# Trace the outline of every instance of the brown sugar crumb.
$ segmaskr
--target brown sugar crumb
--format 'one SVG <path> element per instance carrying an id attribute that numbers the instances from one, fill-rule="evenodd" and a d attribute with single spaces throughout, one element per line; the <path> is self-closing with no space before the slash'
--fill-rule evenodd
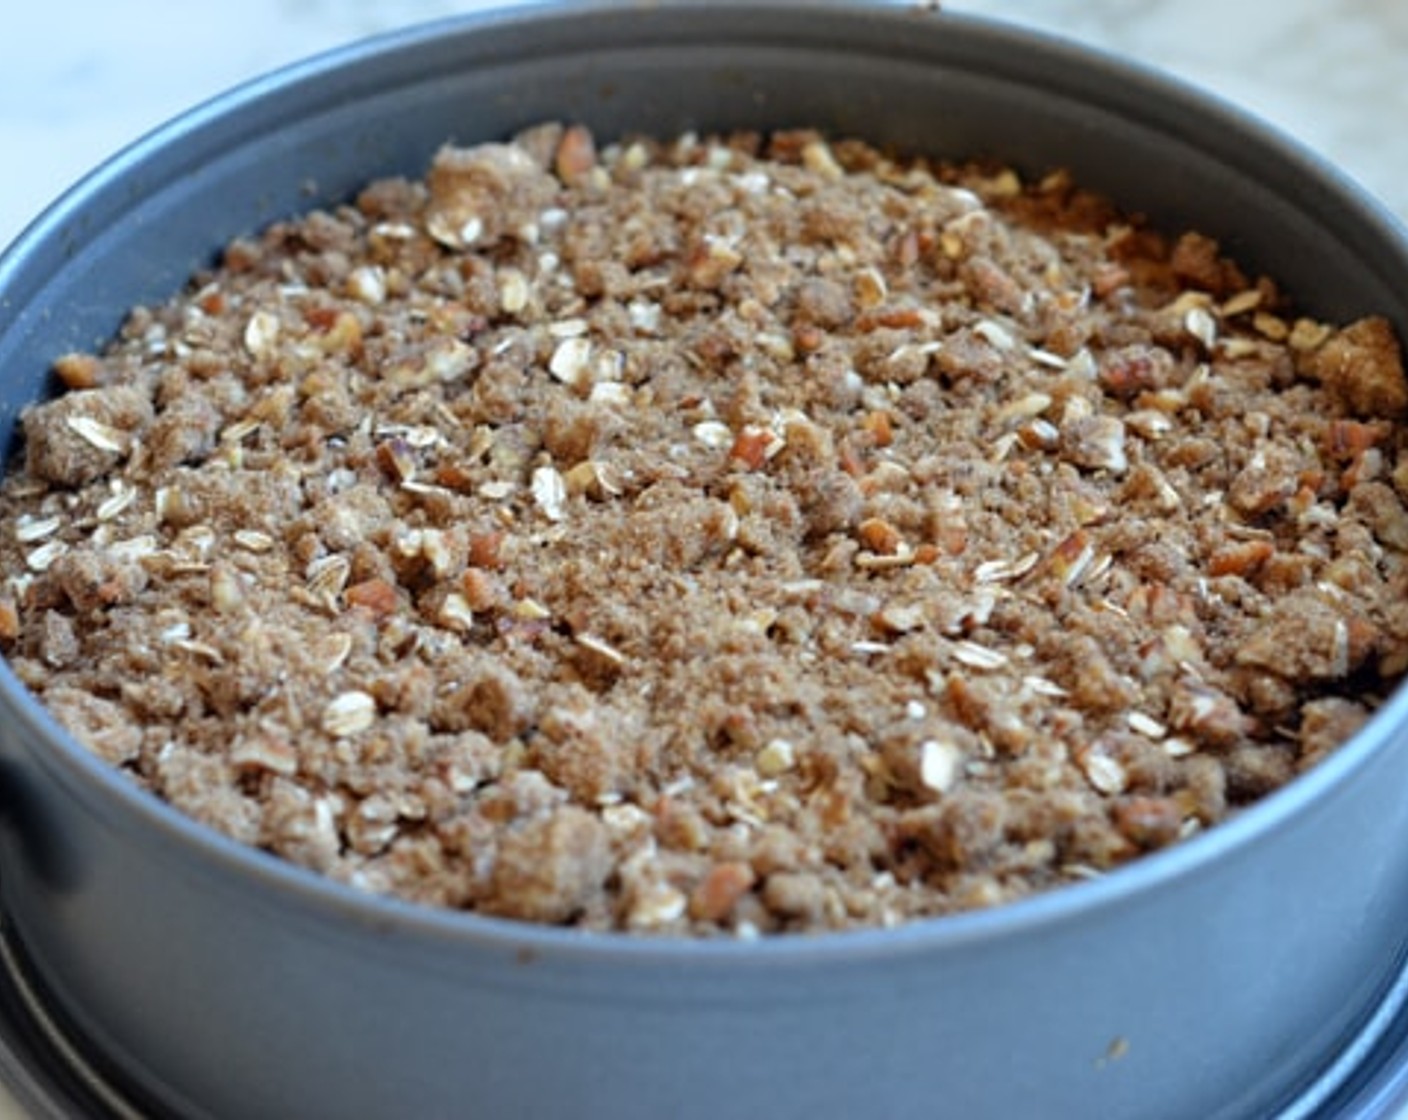
<path id="1" fill-rule="evenodd" d="M 1013 170 L 902 159 L 810 132 L 603 142 L 582 128 L 545 124 L 504 143 L 441 150 L 424 181 L 379 181 L 352 203 L 243 238 L 169 305 L 138 310 L 104 353 L 55 356 L 63 394 L 24 413 L 24 450 L 0 497 L 0 648 L 71 733 L 138 783 L 216 829 L 362 889 L 515 919 L 648 934 L 739 935 L 881 926 L 1007 901 L 1096 875 L 1218 823 L 1325 757 L 1362 725 L 1408 665 L 1408 446 L 1398 422 L 1408 405 L 1400 345 L 1381 318 L 1334 326 L 1299 316 L 1269 280 L 1252 280 L 1204 234 L 1161 235 L 1056 174 L 1027 183 Z"/>
<path id="2" fill-rule="evenodd" d="M 1400 346 L 1389 324 L 1381 318 L 1371 317 L 1360 321 L 1333 335 L 1309 353 L 1306 364 L 1311 375 L 1320 379 L 1334 399 L 1352 414 L 1369 418 L 1396 419 L 1408 408 L 1408 381 L 1405 377 Z"/>

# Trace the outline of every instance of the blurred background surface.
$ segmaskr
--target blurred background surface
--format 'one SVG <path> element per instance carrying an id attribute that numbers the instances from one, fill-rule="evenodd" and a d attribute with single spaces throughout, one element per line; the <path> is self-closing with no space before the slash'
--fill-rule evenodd
<path id="1" fill-rule="evenodd" d="M 46 3 L 11 3 L 0 20 L 0 235 L 4 246 L 52 199 L 108 154 L 184 109 L 244 79 L 312 53 L 384 30 L 473 8 L 466 0 L 258 0 L 216 4 L 169 0 L 50 0 Z M 1408 218 L 1408 143 L 1400 123 L 1408 119 L 1408 82 L 1401 80 L 1408 58 L 1408 5 L 1399 0 L 1280 0 L 1275 4 L 1235 4 L 1225 0 L 944 0 L 944 8 L 1026 23 L 1163 67 L 1264 116 L 1349 172 L 1402 217 Z"/>

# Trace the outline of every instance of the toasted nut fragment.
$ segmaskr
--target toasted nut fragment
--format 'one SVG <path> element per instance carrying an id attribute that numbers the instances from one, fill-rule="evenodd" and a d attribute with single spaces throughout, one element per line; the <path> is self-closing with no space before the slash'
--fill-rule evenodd
<path id="1" fill-rule="evenodd" d="M 1068 587 L 1077 587 L 1087 574 L 1095 555 L 1094 543 L 1084 529 L 1075 532 L 1063 539 L 1053 551 L 1048 560 L 1048 567 L 1052 574 Z"/>
<path id="2" fill-rule="evenodd" d="M 559 178 L 569 184 L 574 182 L 593 169 L 598 162 L 594 139 L 590 131 L 581 125 L 573 125 L 565 130 L 555 156 L 555 170 Z"/>
<path id="3" fill-rule="evenodd" d="M 499 274 L 499 297 L 501 310 L 507 314 L 516 315 L 522 312 L 528 305 L 532 293 L 528 280 L 520 270 L 513 268 L 504 268 Z"/>
<path id="4" fill-rule="evenodd" d="M 347 279 L 348 295 L 360 302 L 373 306 L 379 305 L 385 302 L 387 294 L 386 277 L 385 272 L 380 266 L 373 265 L 356 268 Z"/>
<path id="5" fill-rule="evenodd" d="M 802 149 L 803 164 L 807 169 L 833 181 L 841 179 L 845 174 L 844 170 L 837 161 L 831 147 L 824 141 L 818 138 L 810 141 Z"/>
<path id="6" fill-rule="evenodd" d="M 629 802 L 611 802 L 602 806 L 600 816 L 603 823 L 618 840 L 641 841 L 648 835 L 652 821 L 652 816 L 639 806 Z"/>
<path id="7" fill-rule="evenodd" d="M 1333 328 L 1328 325 L 1305 318 L 1299 318 L 1294 324 L 1288 339 L 1290 347 L 1295 351 L 1306 352 L 1318 349 L 1334 334 Z"/>
<path id="8" fill-rule="evenodd" d="M 681 891 L 667 883 L 649 883 L 632 892 L 626 915 L 627 928 L 638 930 L 651 930 L 660 929 L 673 923 L 685 915 L 689 901 L 687 896 Z"/>
<path id="9" fill-rule="evenodd" d="M 588 398 L 591 403 L 596 404 L 621 407 L 629 405 L 633 399 L 630 387 L 624 384 L 613 381 L 599 381 L 592 385 Z"/>
<path id="10" fill-rule="evenodd" d="M 757 880 L 752 868 L 747 863 L 727 862 L 713 866 L 691 893 L 688 904 L 689 916 L 698 921 L 719 923 L 727 919 L 741 897 L 749 891 Z"/>
<path id="11" fill-rule="evenodd" d="M 495 576 L 482 568 L 470 567 L 461 575 L 460 586 L 466 602 L 472 611 L 482 613 L 501 608 L 507 601 L 507 594 Z"/>
<path id="12" fill-rule="evenodd" d="M 965 759 L 964 752 L 952 743 L 940 740 L 927 740 L 921 743 L 919 777 L 924 786 L 939 793 L 946 793 L 953 789 L 960 777 Z"/>
<path id="13" fill-rule="evenodd" d="M 474 622 L 473 610 L 466 596 L 458 592 L 452 592 L 446 596 L 440 608 L 437 618 L 441 624 L 452 630 L 465 631 L 472 629 Z"/>
<path id="14" fill-rule="evenodd" d="M 68 389 L 90 389 L 98 387 L 106 381 L 102 364 L 94 355 L 72 353 L 61 356 L 54 363 L 54 372 Z"/>
<path id="15" fill-rule="evenodd" d="M 475 368 L 478 362 L 478 354 L 473 348 L 457 338 L 444 341 L 427 352 L 419 376 L 413 376 L 407 384 L 423 384 L 437 381 L 444 382 L 458 381 Z"/>
<path id="16" fill-rule="evenodd" d="M 1049 394 L 1042 392 L 1028 392 L 1004 405 L 997 413 L 998 419 L 1004 422 L 1023 421 L 1039 416 L 1052 406 L 1054 400 Z"/>
<path id="17" fill-rule="evenodd" d="M 533 472 L 531 482 L 531 491 L 535 502 L 540 510 L 547 519 L 554 522 L 562 520 L 565 515 L 565 505 L 567 498 L 567 487 L 562 475 L 554 467 L 538 467 Z"/>
<path id="18" fill-rule="evenodd" d="M 1270 541 L 1254 540 L 1248 541 L 1231 542 L 1221 547 L 1210 556 L 1207 563 L 1207 569 L 1210 575 L 1216 576 L 1227 575 L 1247 575 L 1275 554 L 1275 547 Z"/>
<path id="19" fill-rule="evenodd" d="M 1129 467 L 1125 449 L 1126 428 L 1119 418 L 1111 416 L 1088 416 L 1063 427 L 1061 433 L 1061 446 L 1064 454 L 1073 464 L 1092 470 L 1104 470 L 1116 474 L 1122 473 Z"/>
<path id="20" fill-rule="evenodd" d="M 539 622 L 546 621 L 552 618 L 552 613 L 550 609 L 531 597 L 526 597 L 519 600 L 513 605 L 512 612 L 514 617 L 526 622 Z"/>
<path id="21" fill-rule="evenodd" d="M 778 871 L 768 875 L 762 890 L 763 901 L 769 910 L 788 919 L 814 920 L 820 916 L 825 906 L 825 888 L 816 875 L 805 872 Z"/>
<path id="22" fill-rule="evenodd" d="M 857 274 L 855 282 L 855 295 L 857 304 L 863 309 L 870 310 L 882 304 L 888 295 L 888 287 L 882 273 L 874 267 L 867 267 Z"/>
<path id="23" fill-rule="evenodd" d="M 493 571 L 501 569 L 504 563 L 502 553 L 505 536 L 501 531 L 471 533 L 468 544 L 468 560 L 472 566 Z"/>
<path id="24" fill-rule="evenodd" d="M 761 776 L 770 778 L 777 777 L 791 770 L 796 765 L 796 755 L 794 746 L 790 741 L 783 739 L 771 739 L 759 752 L 755 760 L 755 766 Z"/>
<path id="25" fill-rule="evenodd" d="M 398 484 L 403 483 L 413 478 L 417 469 L 416 459 L 408 443 L 400 437 L 378 443 L 375 455 L 377 463 L 390 480 Z"/>
<path id="26" fill-rule="evenodd" d="M 565 338 L 558 344 L 549 362 L 549 369 L 554 377 L 565 384 L 576 386 L 584 383 L 589 376 L 591 366 L 592 344 L 588 338 L 579 336 Z"/>
<path id="27" fill-rule="evenodd" d="M 1184 816 L 1176 801 L 1170 798 L 1140 796 L 1128 798 L 1117 803 L 1111 813 L 1116 827 L 1127 839 L 1143 848 L 1158 848 L 1166 846 L 1179 838 Z"/>
<path id="28" fill-rule="evenodd" d="M 231 613 L 245 604 L 244 590 L 237 573 L 225 565 L 215 565 L 210 571 L 210 601 L 213 608 L 222 613 Z"/>
<path id="29" fill-rule="evenodd" d="M 449 574 L 455 566 L 456 554 L 446 533 L 438 529 L 428 528 L 421 535 L 420 553 L 429 566 L 431 572 L 435 578 L 440 579 Z"/>
<path id="30" fill-rule="evenodd" d="M 876 554 L 883 556 L 892 556 L 898 553 L 903 542 L 900 531 L 884 519 L 872 517 L 864 520 L 857 526 L 857 533 L 863 543 Z"/>
<path id="31" fill-rule="evenodd" d="M 706 447 L 718 450 L 732 447 L 734 442 L 734 434 L 727 424 L 712 420 L 706 420 L 695 424 L 692 430 L 695 439 Z"/>
<path id="32" fill-rule="evenodd" d="M 1131 283 L 1132 277 L 1128 269 L 1114 263 L 1105 263 L 1098 267 L 1093 278 L 1091 289 L 1093 294 L 1100 299 L 1105 299 Z"/>
<path id="33" fill-rule="evenodd" d="M 782 449 L 782 438 L 769 429 L 749 425 L 744 427 L 735 437 L 730 452 L 730 458 L 740 461 L 749 469 L 754 470 L 760 468 Z"/>
<path id="34" fill-rule="evenodd" d="M 1185 330 L 1208 350 L 1212 350 L 1217 343 L 1217 323 L 1214 317 L 1206 308 L 1200 306 L 1190 309 L 1186 314 L 1184 320 Z"/>
<path id="35" fill-rule="evenodd" d="M 266 310 L 259 310 L 249 317 L 243 335 L 244 346 L 254 358 L 267 358 L 273 355 L 281 330 L 280 320 L 274 313 Z"/>
<path id="36" fill-rule="evenodd" d="M 894 439 L 892 418 L 887 411 L 877 410 L 867 413 L 862 422 L 863 428 L 871 435 L 876 447 L 885 448 L 890 446 Z"/>
<path id="37" fill-rule="evenodd" d="M 0 641 L 13 641 L 18 638 L 21 632 L 21 625 L 18 610 L 14 601 L 8 598 L 0 598 Z"/>
<path id="38" fill-rule="evenodd" d="M 1041 418 L 1035 418 L 1021 425 L 1015 434 L 1020 443 L 1029 450 L 1050 451 L 1058 447 L 1060 442 L 1060 431 L 1055 425 Z"/>
<path id="39" fill-rule="evenodd" d="M 1352 460 L 1384 440 L 1389 433 L 1385 425 L 1378 423 L 1369 424 L 1350 420 L 1332 419 L 1326 425 L 1322 446 L 1325 454 L 1336 460 L 1343 461 Z"/>
<path id="40" fill-rule="evenodd" d="M 589 460 L 583 460 L 564 473 L 564 484 L 569 495 L 586 494 L 601 497 L 602 490 L 598 483 L 598 474 L 597 465 Z"/>
<path id="41" fill-rule="evenodd" d="M 890 604 L 881 609 L 874 618 L 879 627 L 892 633 L 900 634 L 912 632 L 923 627 L 925 623 L 925 613 L 922 605 L 911 603 L 907 604 Z"/>
<path id="42" fill-rule="evenodd" d="M 340 311 L 334 318 L 331 325 L 317 342 L 321 350 L 329 354 L 357 355 L 361 352 L 364 340 L 361 322 L 351 311 Z M 374 291 L 369 288 L 365 294 L 374 298 Z"/>
<path id="43" fill-rule="evenodd" d="M 743 255 L 733 246 L 711 238 L 708 237 L 691 251 L 687 264 L 687 276 L 693 287 L 705 290 L 717 289 L 725 279 L 740 268 L 744 261 Z"/>
<path id="44" fill-rule="evenodd" d="M 1152 441 L 1161 438 L 1173 430 L 1173 422 L 1166 414 L 1154 409 L 1142 409 L 1131 412 L 1124 417 L 1126 427 L 1144 439 Z"/>
<path id="45" fill-rule="evenodd" d="M 378 618 L 385 617 L 395 612 L 398 604 L 398 596 L 396 590 L 387 582 L 378 577 L 353 584 L 347 587 L 344 594 L 345 602 L 350 606 L 361 608 Z"/>

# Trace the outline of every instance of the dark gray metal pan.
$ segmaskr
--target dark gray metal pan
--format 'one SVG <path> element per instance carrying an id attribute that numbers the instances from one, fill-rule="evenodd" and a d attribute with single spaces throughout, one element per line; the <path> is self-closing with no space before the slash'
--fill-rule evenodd
<path id="1" fill-rule="evenodd" d="M 1331 1096 L 1393 1020 L 1384 1010 L 1408 947 L 1408 694 L 1399 693 L 1341 753 L 1235 821 L 1106 878 L 1000 909 L 881 931 L 746 943 L 662 942 L 532 927 L 367 898 L 216 836 L 146 796 L 71 741 L 6 671 L 0 669 L 0 904 L 53 1008 L 142 1099 L 186 1116 L 1040 1117 L 1261 1117 Z M 282 72 L 197 109 L 113 159 L 42 216 L 0 260 L 0 442 L 23 404 L 44 393 L 53 356 L 107 337 L 131 304 L 168 295 L 228 237 L 350 192 L 375 175 L 420 172 L 441 141 L 487 139 L 548 116 L 584 120 L 601 133 L 809 124 L 942 155 L 992 155 L 1036 171 L 1057 165 L 1171 227 L 1194 225 L 1219 237 L 1250 266 L 1272 272 L 1316 315 L 1386 314 L 1408 334 L 1408 245 L 1401 230 L 1343 178 L 1251 119 L 1142 69 L 1023 32 L 955 15 L 824 3 L 519 5 L 379 39 Z"/>

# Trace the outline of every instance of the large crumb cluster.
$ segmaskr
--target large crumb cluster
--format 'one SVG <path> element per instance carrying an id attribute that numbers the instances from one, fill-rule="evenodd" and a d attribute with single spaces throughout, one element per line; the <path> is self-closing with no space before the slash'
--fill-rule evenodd
<path id="1" fill-rule="evenodd" d="M 1028 185 L 1001 168 L 939 166 L 801 132 L 597 145 L 585 130 L 548 124 L 505 143 L 441 150 L 425 182 L 381 181 L 344 208 L 287 222 L 228 247 L 220 264 L 167 306 L 137 310 L 109 350 L 56 362 L 67 391 L 23 416 L 23 460 L 4 482 L 0 636 L 12 667 L 79 739 L 145 787 L 224 833 L 356 886 L 441 906 L 588 928 L 736 936 L 890 923 L 999 903 L 1097 874 L 1212 825 L 1291 779 L 1351 735 L 1408 665 L 1408 449 L 1401 427 L 1408 391 L 1394 334 L 1376 317 L 1339 329 L 1290 316 L 1273 282 L 1249 279 L 1204 236 L 1161 237 L 1055 174 Z"/>

